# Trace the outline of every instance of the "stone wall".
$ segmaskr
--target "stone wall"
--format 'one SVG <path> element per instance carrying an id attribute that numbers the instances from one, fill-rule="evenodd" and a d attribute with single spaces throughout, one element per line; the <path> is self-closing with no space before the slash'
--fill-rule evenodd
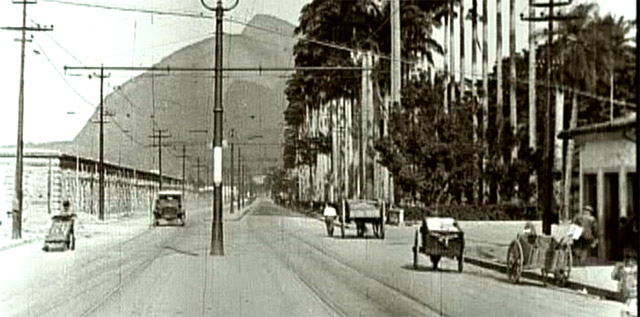
<path id="1" fill-rule="evenodd" d="M 60 213 L 63 200 L 68 200 L 71 204 L 72 211 L 97 215 L 99 207 L 99 178 L 97 162 L 91 159 L 65 155 L 55 151 L 27 151 L 25 153 L 23 173 L 23 219 L 32 218 L 48 218 L 48 215 Z M 158 190 L 158 184 L 159 176 L 150 172 L 140 171 L 127 167 L 105 164 L 105 216 L 150 212 L 153 200 Z M 10 150 L 0 151 L 0 211 L 4 220 L 7 216 L 7 212 L 11 210 L 14 197 L 15 161 L 15 153 Z M 182 180 L 164 177 L 163 184 L 173 188 L 180 188 Z"/>

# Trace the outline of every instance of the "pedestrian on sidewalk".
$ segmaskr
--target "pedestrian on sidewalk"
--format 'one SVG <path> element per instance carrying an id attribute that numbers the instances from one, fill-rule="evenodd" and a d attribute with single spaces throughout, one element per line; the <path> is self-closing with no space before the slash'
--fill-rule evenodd
<path id="1" fill-rule="evenodd" d="M 327 232 L 330 237 L 334 236 L 333 235 L 335 218 L 337 217 L 337 213 L 336 209 L 327 202 L 324 207 L 323 211 L 323 215 L 325 219 L 325 223 L 327 227 Z"/>
<path id="2" fill-rule="evenodd" d="M 579 261 L 583 265 L 587 258 L 590 254 L 597 246 L 598 241 L 597 236 L 598 230 L 596 218 L 593 215 L 593 211 L 592 207 L 587 205 L 583 209 L 582 213 L 575 216 L 572 223 L 581 227 L 582 227 L 582 232 L 579 238 L 575 241 L 573 249 Z"/>

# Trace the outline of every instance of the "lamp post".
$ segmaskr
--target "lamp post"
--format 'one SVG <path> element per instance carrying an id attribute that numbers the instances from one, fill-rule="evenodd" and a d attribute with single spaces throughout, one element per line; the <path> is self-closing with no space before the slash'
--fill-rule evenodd
<path id="1" fill-rule="evenodd" d="M 214 118 L 213 159 L 213 177 L 214 182 L 213 211 L 211 246 L 210 255 L 216 255 L 220 256 L 224 255 L 223 244 L 222 205 L 222 127 L 223 120 L 222 115 L 223 113 L 222 100 L 222 20 L 224 11 L 230 11 L 238 5 L 239 0 L 236 0 L 235 4 L 228 8 L 223 8 L 221 0 L 218 0 L 215 8 L 211 7 L 205 3 L 205 0 L 201 0 L 202 5 L 207 9 L 211 11 L 215 11 L 216 18 L 215 33 L 215 70 L 214 93 Z"/>

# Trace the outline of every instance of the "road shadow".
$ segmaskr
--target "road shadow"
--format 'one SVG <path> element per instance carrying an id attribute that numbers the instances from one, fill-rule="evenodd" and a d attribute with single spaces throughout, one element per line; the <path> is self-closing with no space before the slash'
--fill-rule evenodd
<path id="1" fill-rule="evenodd" d="M 434 269 L 432 265 L 426 265 L 418 264 L 417 268 L 414 268 L 413 264 L 406 264 L 401 267 L 401 268 L 405 270 L 420 272 L 428 272 L 447 273 L 451 273 L 460 274 L 457 269 L 443 268 L 439 267 L 438 269 Z"/>
<path id="2" fill-rule="evenodd" d="M 360 237 L 356 235 L 345 235 L 343 238 L 340 234 L 336 235 L 334 231 L 334 235 L 333 238 L 340 240 L 385 240 L 376 237 L 372 235 L 368 236 L 364 236 Z"/>

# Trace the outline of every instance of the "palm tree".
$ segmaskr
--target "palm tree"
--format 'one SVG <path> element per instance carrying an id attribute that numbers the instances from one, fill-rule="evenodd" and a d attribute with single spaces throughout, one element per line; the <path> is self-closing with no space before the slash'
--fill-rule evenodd
<path id="1" fill-rule="evenodd" d="M 483 93 L 482 108 L 482 140 L 483 144 L 482 173 L 483 177 L 481 186 L 482 195 L 481 195 L 483 203 L 487 201 L 487 183 L 484 177 L 486 169 L 486 162 L 488 158 L 488 142 L 487 138 L 488 120 L 488 49 L 489 51 L 488 42 L 488 27 L 487 23 L 488 15 L 488 0 L 483 0 L 482 27 L 483 38 L 482 61 L 482 89 Z"/>

